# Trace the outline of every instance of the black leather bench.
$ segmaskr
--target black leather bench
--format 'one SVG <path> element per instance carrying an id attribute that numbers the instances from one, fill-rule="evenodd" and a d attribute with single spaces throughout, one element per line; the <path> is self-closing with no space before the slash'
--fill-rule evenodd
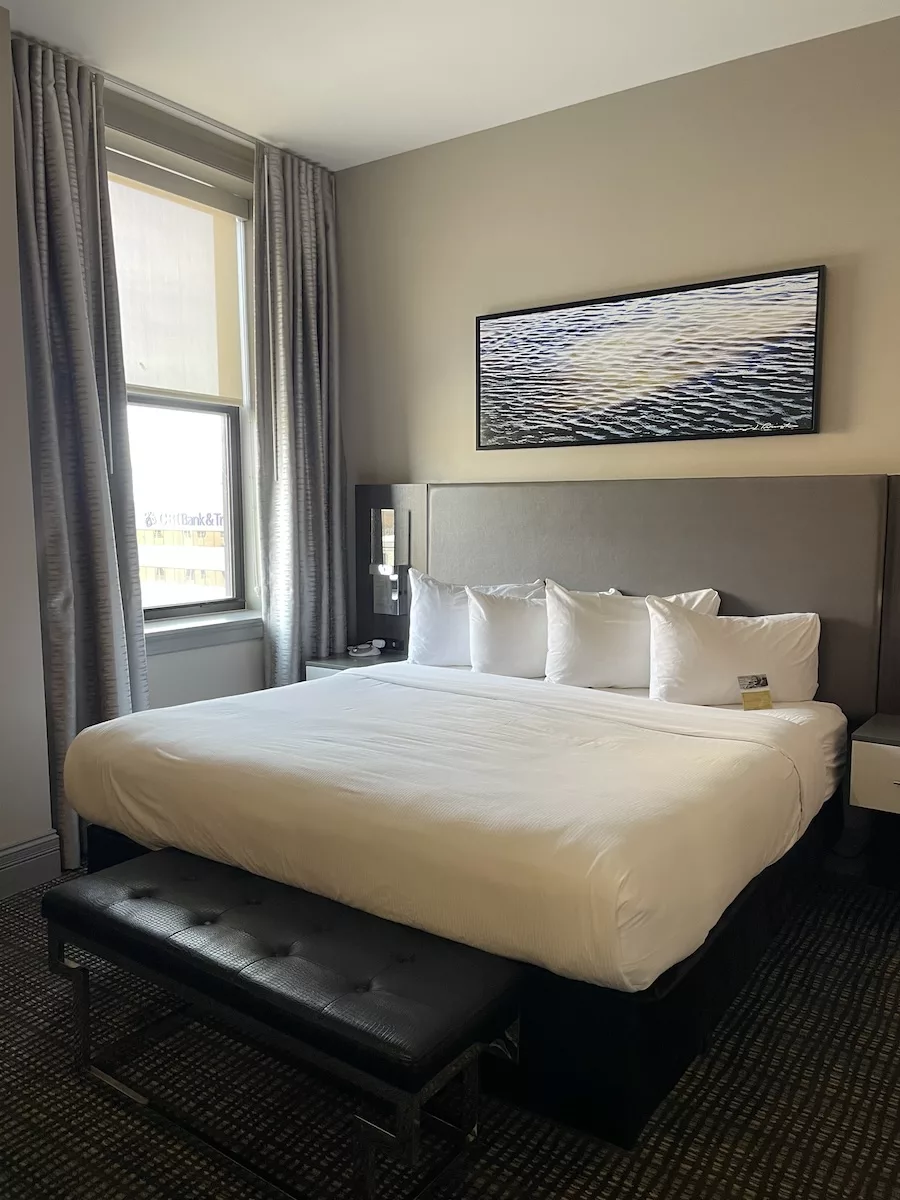
<path id="1" fill-rule="evenodd" d="M 375 1184 L 375 1151 L 380 1149 L 416 1163 L 421 1125 L 433 1125 L 453 1137 L 457 1151 L 454 1168 L 477 1132 L 478 1052 L 515 1021 L 523 967 L 507 960 L 351 909 L 327 899 L 175 850 L 163 850 L 60 885 L 45 894 L 41 910 L 48 923 L 51 969 L 70 978 L 74 984 L 77 1068 L 144 1105 L 154 1105 L 115 1076 L 122 1048 L 116 1045 L 91 1052 L 88 969 L 66 956 L 66 945 L 75 945 L 161 985 L 186 1003 L 190 1016 L 212 1015 L 391 1104 L 395 1118 L 384 1125 L 357 1114 L 358 1193 L 371 1197 Z M 459 1121 L 451 1124 L 426 1111 L 426 1102 L 458 1075 L 462 1081 Z"/>

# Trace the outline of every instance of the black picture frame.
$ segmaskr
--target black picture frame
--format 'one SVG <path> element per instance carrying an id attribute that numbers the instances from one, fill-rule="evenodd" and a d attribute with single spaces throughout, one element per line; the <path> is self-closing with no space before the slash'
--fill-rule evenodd
<path id="1" fill-rule="evenodd" d="M 578 446 L 709 440 L 730 440 L 734 438 L 807 435 L 819 432 L 822 350 L 825 298 L 826 269 L 824 264 L 814 265 L 645 290 L 590 299 L 582 299 L 476 316 L 476 450 L 495 450 L 561 448 Z M 645 435 L 582 437 L 559 439 L 541 437 L 535 441 L 485 442 L 484 423 L 482 348 L 482 329 L 484 324 L 505 318 L 564 311 L 575 308 L 590 308 L 648 298 L 680 295 L 685 293 L 813 274 L 816 278 L 816 302 L 809 425 L 801 428 L 741 428 L 720 432 L 705 430 L 667 434 L 649 432 Z"/>

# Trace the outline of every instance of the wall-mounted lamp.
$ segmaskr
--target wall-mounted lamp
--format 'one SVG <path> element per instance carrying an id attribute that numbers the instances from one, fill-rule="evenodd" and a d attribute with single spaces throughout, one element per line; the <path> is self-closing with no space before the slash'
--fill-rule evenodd
<path id="1" fill-rule="evenodd" d="M 373 611 L 379 614 L 400 616 L 407 612 L 407 575 L 409 560 L 409 512 L 405 510 L 377 508 L 371 509 L 370 568 L 373 590 Z"/>

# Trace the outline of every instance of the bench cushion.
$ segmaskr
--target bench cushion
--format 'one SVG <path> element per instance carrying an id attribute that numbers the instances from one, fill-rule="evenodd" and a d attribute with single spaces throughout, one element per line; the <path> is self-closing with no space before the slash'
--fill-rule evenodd
<path id="1" fill-rule="evenodd" d="M 524 969 L 519 964 L 373 916 L 307 892 L 168 848 L 62 884 L 44 894 L 43 916 L 74 939 L 150 969 L 397 1085 L 414 1091 L 471 1044 L 496 1037 L 516 1015 L 518 990 Z"/>

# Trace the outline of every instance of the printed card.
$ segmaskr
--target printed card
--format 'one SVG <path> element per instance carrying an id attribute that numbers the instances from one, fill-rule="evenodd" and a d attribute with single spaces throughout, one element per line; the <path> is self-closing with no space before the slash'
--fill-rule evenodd
<path id="1" fill-rule="evenodd" d="M 739 676 L 738 681 L 744 710 L 749 711 L 767 709 L 771 709 L 773 705 L 767 675 L 763 674 L 756 674 L 752 675 Z"/>

